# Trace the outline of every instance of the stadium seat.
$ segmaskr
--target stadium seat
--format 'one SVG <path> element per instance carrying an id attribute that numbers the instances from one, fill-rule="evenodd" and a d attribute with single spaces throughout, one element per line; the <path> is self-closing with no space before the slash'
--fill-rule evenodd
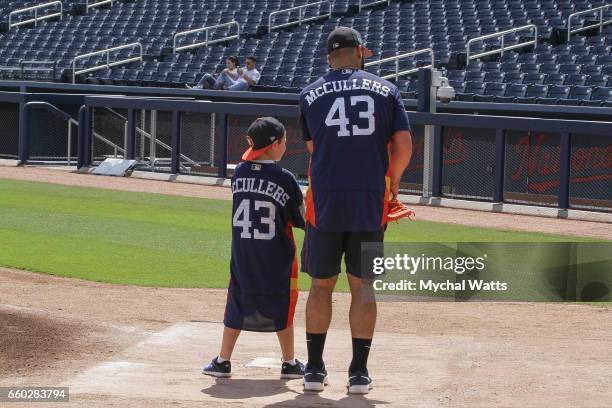
<path id="1" fill-rule="evenodd" d="M 495 96 L 495 102 L 509 103 L 514 102 L 518 98 L 524 97 L 527 91 L 528 86 L 527 85 L 515 83 L 516 84 L 511 84 L 507 86 L 505 92 L 503 96 Z"/>
<path id="2" fill-rule="evenodd" d="M 589 101 L 583 101 L 583 105 L 590 106 L 601 106 L 605 102 L 612 102 L 612 87 L 598 87 L 591 93 Z"/>
<path id="3" fill-rule="evenodd" d="M 563 85 L 567 76 L 566 74 L 560 73 L 550 73 L 545 75 L 545 78 L 543 83 L 547 85 Z"/>
<path id="4" fill-rule="evenodd" d="M 476 102 L 493 102 L 496 97 L 504 96 L 506 90 L 507 84 L 503 83 L 486 83 L 484 91 L 484 95 L 480 95 L 476 94 L 473 99 Z"/>
<path id="5" fill-rule="evenodd" d="M 564 105 L 580 105 L 582 101 L 589 100 L 592 92 L 592 88 L 585 86 L 575 86 L 571 88 L 571 89 L 567 97 L 568 98 L 560 99 L 558 103 Z"/>
<path id="6" fill-rule="evenodd" d="M 463 93 L 457 93 L 456 96 L 457 100 L 462 101 L 473 101 L 475 95 L 484 95 L 484 89 L 485 85 L 481 82 L 475 82 L 471 81 L 467 82 Z"/>
<path id="7" fill-rule="evenodd" d="M 354 0 L 333 1 L 333 17 L 266 33 L 267 18 L 270 12 L 305 3 L 305 0 L 218 0 L 212 8 L 207 0 L 131 0 L 113 3 L 112 7 L 99 8 L 86 15 L 66 14 L 64 19 L 45 23 L 38 27 L 14 30 L 0 37 L 0 56 L 5 66 L 17 68 L 22 59 L 57 60 L 59 68 L 57 78 L 68 78 L 62 75 L 76 55 L 125 43 L 137 37 L 142 41 L 148 61 L 132 63 L 119 69 L 97 71 L 78 78 L 89 83 L 180 87 L 183 83 L 194 83 L 206 72 L 215 73 L 223 69 L 225 58 L 237 54 L 241 60 L 252 54 L 258 58 L 262 79 L 260 83 L 289 91 L 303 87 L 328 70 L 326 55 L 322 53 L 327 35 L 338 25 L 348 25 L 360 30 L 368 46 L 381 58 L 421 48 L 434 48 L 437 66 L 450 65 L 466 51 L 467 40 L 481 35 L 531 23 L 538 26 L 540 40 L 534 49 L 522 48 L 470 61 L 466 68 L 450 70 L 447 75 L 452 84 L 465 95 L 480 95 L 489 101 L 492 92 L 494 98 L 527 98 L 532 85 L 571 86 L 576 97 L 584 97 L 577 87 L 589 86 L 592 91 L 608 86 L 612 71 L 612 28 L 608 24 L 601 34 L 595 30 L 572 35 L 569 41 L 551 37 L 553 29 L 565 31 L 568 17 L 573 11 L 589 9 L 605 2 L 598 0 L 464 0 L 397 1 L 358 11 Z M 176 54 L 167 54 L 174 34 L 178 31 L 234 20 L 240 21 L 242 32 L 241 39 Z M 499 37 L 472 44 L 472 55 L 501 46 Z M 530 37 L 525 32 L 504 36 L 505 45 L 512 45 Z M 412 61 L 400 60 L 400 69 L 410 69 L 429 57 L 424 55 Z M 596 15 L 573 18 L 576 27 L 597 22 Z M 393 63 L 371 68 L 371 72 L 383 74 L 395 70 Z M 309 8 L 305 16 L 313 16 L 327 6 L 322 5 Z M 411 92 L 408 78 L 400 78 L 399 88 Z M 45 72 L 31 71 L 31 81 L 46 78 Z M 88 67 L 105 61 L 101 55 L 83 64 Z M 2 71 L 3 77 L 19 76 L 19 69 Z M 197 35 L 178 41 L 183 44 L 204 39 Z M 228 34 L 230 28 L 222 28 L 211 35 L 220 36 Z M 288 15 L 278 15 L 276 23 L 288 22 Z M 495 84 L 508 84 L 502 96 Z M 489 88 L 481 89 L 469 83 L 487 83 Z M 7 17 L 6 3 L 0 2 L 0 11 Z M 130 49 L 116 54 L 122 57 L 132 56 Z M 511 85 L 529 85 L 523 97 L 520 88 Z M 83 0 L 64 0 L 65 5 L 78 4 Z M 15 0 L 9 4 L 29 4 L 28 0 Z"/>
<path id="8" fill-rule="evenodd" d="M 585 85 L 587 79 L 587 75 L 581 74 L 571 74 L 567 75 L 563 83 L 563 85 L 574 86 L 581 86 Z"/>
<path id="9" fill-rule="evenodd" d="M 537 103 L 538 99 L 546 97 L 548 93 L 548 86 L 546 85 L 533 84 L 533 85 L 528 86 L 527 90 L 524 97 L 519 97 L 515 100 L 520 103 L 534 104 Z"/>
<path id="10" fill-rule="evenodd" d="M 567 99 L 571 88 L 567 86 L 557 85 L 553 85 L 548 88 L 548 93 L 545 98 L 539 98 L 536 103 L 544 104 L 548 104 L 553 105 L 558 103 L 562 99 Z"/>

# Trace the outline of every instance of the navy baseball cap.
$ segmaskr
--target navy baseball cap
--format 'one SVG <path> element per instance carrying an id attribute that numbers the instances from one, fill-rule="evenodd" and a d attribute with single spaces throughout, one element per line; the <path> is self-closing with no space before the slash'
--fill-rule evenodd
<path id="1" fill-rule="evenodd" d="M 327 41 L 328 54 L 338 49 L 349 47 L 354 48 L 360 46 L 362 46 L 365 52 L 365 58 L 370 58 L 374 53 L 366 47 L 359 32 L 349 27 L 338 27 L 329 34 Z"/>
<path id="2" fill-rule="evenodd" d="M 255 159 L 260 156 L 271 147 L 274 141 L 282 139 L 286 131 L 284 125 L 274 117 L 263 117 L 255 120 L 249 127 L 247 131 L 247 137 L 250 146 L 245 152 L 241 158 L 246 161 Z"/>

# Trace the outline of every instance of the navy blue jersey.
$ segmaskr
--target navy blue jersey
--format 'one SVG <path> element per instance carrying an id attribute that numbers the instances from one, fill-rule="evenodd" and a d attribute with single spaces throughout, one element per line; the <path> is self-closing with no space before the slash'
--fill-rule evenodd
<path id="1" fill-rule="evenodd" d="M 365 71 L 350 69 L 340 69 L 331 71 L 304 89 L 299 98 L 304 139 L 312 141 L 314 147 L 309 170 L 309 190 L 307 196 L 307 221 L 322 231 L 373 231 L 379 229 L 386 221 L 386 212 L 390 186 L 388 175 L 389 163 L 388 145 L 393 134 L 398 131 L 410 130 L 408 118 L 398 89 L 391 83 Z"/>
<path id="2" fill-rule="evenodd" d="M 298 293 L 297 284 L 297 257 L 292 231 L 292 226 L 304 228 L 304 207 L 302 193 L 293 175 L 273 162 L 243 162 L 238 165 L 231 180 L 233 199 L 232 222 L 232 245 L 230 270 L 231 274 L 224 325 L 232 328 L 255 331 L 275 331 L 282 330 L 291 325 Z"/>

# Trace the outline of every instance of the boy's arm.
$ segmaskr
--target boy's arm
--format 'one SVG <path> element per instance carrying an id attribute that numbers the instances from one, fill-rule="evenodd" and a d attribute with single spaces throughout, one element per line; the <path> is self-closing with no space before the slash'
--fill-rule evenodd
<path id="1" fill-rule="evenodd" d="M 290 223 L 295 227 L 303 229 L 305 228 L 305 205 L 303 195 L 299 186 L 297 182 L 293 176 L 291 176 L 291 182 L 292 186 L 289 199 L 287 203 L 287 208 L 289 215 Z"/>

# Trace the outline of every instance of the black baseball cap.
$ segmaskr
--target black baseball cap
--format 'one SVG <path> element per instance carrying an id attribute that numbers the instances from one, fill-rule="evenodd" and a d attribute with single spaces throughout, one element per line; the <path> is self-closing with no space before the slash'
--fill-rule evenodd
<path id="1" fill-rule="evenodd" d="M 349 47 L 356 48 L 354 47 L 362 46 L 365 52 L 365 58 L 369 58 L 373 55 L 372 51 L 366 48 L 359 32 L 349 27 L 338 27 L 329 34 L 327 41 L 328 54 L 338 49 Z"/>
<path id="2" fill-rule="evenodd" d="M 247 133 L 250 147 L 245 152 L 242 157 L 243 160 L 253 160 L 260 156 L 271 147 L 274 141 L 281 139 L 285 134 L 285 128 L 283 124 L 274 117 L 263 117 L 255 120 L 248 128 Z"/>

